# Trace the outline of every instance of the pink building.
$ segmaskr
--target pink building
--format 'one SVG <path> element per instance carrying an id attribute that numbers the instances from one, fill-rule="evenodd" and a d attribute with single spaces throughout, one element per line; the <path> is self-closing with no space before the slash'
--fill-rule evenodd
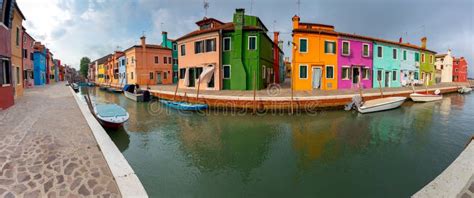
<path id="1" fill-rule="evenodd" d="M 359 82 L 365 89 L 372 88 L 372 75 L 373 63 L 372 54 L 373 46 L 372 41 L 366 40 L 363 37 L 356 35 L 344 33 L 339 33 L 338 41 L 339 51 L 337 52 L 338 56 L 338 89 L 346 89 L 359 88 Z"/>
<path id="2" fill-rule="evenodd" d="M 34 77 L 33 72 L 34 68 L 33 63 L 33 58 L 34 46 L 35 40 L 25 31 L 23 31 L 23 45 L 22 43 L 23 49 L 23 53 L 22 51 L 23 59 L 23 79 L 24 83 L 23 84 L 24 88 L 33 87 L 34 85 Z"/>

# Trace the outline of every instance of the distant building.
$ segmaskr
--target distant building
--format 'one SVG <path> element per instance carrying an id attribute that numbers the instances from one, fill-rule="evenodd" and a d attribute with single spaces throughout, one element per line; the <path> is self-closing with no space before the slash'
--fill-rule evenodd
<path id="1" fill-rule="evenodd" d="M 445 82 L 452 82 L 453 78 L 453 57 L 451 54 L 451 50 L 447 50 L 449 51 L 445 54 L 437 54 L 435 57 L 435 67 L 436 71 L 435 80 L 436 83 Z"/>
<path id="2" fill-rule="evenodd" d="M 34 84 L 37 86 L 45 85 L 47 81 L 47 77 L 48 78 L 46 69 L 47 67 L 47 51 L 46 47 L 39 42 L 36 42 L 34 46 L 33 60 L 34 70 L 33 68 L 34 78 Z"/>
<path id="3" fill-rule="evenodd" d="M 90 62 L 88 66 L 88 70 L 87 79 L 88 82 L 95 82 L 96 76 L 96 63 L 94 62 Z"/>
<path id="4" fill-rule="evenodd" d="M 23 50 L 23 61 L 22 59 L 23 65 L 23 86 L 24 88 L 33 87 L 34 85 L 34 74 L 33 69 L 34 71 L 33 63 L 34 55 L 34 45 L 35 41 L 23 28 L 23 42 L 22 46 Z"/>
<path id="5" fill-rule="evenodd" d="M 463 57 L 459 57 L 461 58 L 454 58 L 453 61 L 453 82 L 467 82 L 468 70 L 468 64 L 465 58 Z"/>
<path id="6" fill-rule="evenodd" d="M 106 73 L 105 64 L 107 62 L 108 58 L 112 56 L 112 54 L 109 54 L 105 56 L 98 59 L 94 61 L 92 61 L 93 66 L 94 64 L 93 68 L 95 68 L 94 82 L 100 84 L 105 83 L 105 77 Z"/>
<path id="7" fill-rule="evenodd" d="M 150 85 L 165 84 L 173 84 L 172 73 L 172 49 L 167 48 L 160 45 L 148 44 L 146 42 L 146 37 L 142 36 L 140 39 L 142 44 L 132 46 L 124 51 L 126 58 L 126 62 L 127 84 L 138 84 L 144 86 Z"/>
<path id="8" fill-rule="evenodd" d="M 22 24 L 25 19 L 23 14 L 16 3 L 14 3 L 14 7 L 12 25 L 11 40 L 12 46 L 11 46 L 13 74 L 13 82 L 15 89 L 15 97 L 21 97 L 23 94 L 23 47 L 22 49 L 23 43 L 23 28 Z"/>
<path id="9" fill-rule="evenodd" d="M 119 71 L 118 76 L 119 80 L 119 84 L 124 85 L 128 84 L 127 83 L 126 72 L 126 57 L 124 53 L 123 55 L 118 58 L 118 65 Z"/>
<path id="10" fill-rule="evenodd" d="M 173 78 L 173 83 L 177 83 L 178 79 L 178 50 L 177 43 L 175 40 L 171 39 L 168 38 L 168 33 L 166 32 L 162 32 L 162 46 L 165 47 L 172 49 L 172 64 L 173 70 L 172 74 Z"/>
<path id="11" fill-rule="evenodd" d="M 420 79 L 423 84 L 432 85 L 436 84 L 435 83 L 435 65 L 434 67 L 435 52 L 426 49 L 427 38 L 424 36 L 421 40 L 422 45 L 421 46 L 422 49 L 420 50 L 421 56 L 420 71 L 421 75 L 421 79 Z"/>

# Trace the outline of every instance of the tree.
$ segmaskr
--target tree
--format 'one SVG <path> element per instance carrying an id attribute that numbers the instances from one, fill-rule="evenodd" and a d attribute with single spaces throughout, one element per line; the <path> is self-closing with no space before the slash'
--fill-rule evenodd
<path id="1" fill-rule="evenodd" d="M 91 61 L 90 60 L 88 57 L 83 57 L 82 59 L 81 57 L 80 64 L 80 73 L 83 77 L 87 78 L 89 65 Z"/>

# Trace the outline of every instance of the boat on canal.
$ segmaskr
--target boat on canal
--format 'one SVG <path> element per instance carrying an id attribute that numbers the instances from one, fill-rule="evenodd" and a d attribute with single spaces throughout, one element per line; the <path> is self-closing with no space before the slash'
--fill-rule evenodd
<path id="1" fill-rule="evenodd" d="M 71 86 L 73 90 L 77 93 L 79 92 L 79 85 L 76 83 L 72 83 Z"/>
<path id="2" fill-rule="evenodd" d="M 128 84 L 124 86 L 123 90 L 124 96 L 134 101 L 139 102 L 146 102 L 150 100 L 151 96 L 150 92 L 147 90 L 141 90 L 138 85 L 134 84 Z"/>
<path id="3" fill-rule="evenodd" d="M 206 104 L 198 104 L 183 102 L 172 101 L 166 100 L 160 100 L 160 102 L 166 106 L 167 106 L 174 109 L 186 111 L 197 111 L 204 110 L 208 108 L 208 105 Z"/>
<path id="4" fill-rule="evenodd" d="M 434 94 L 425 93 L 427 94 L 418 93 L 414 93 L 410 94 L 410 98 L 415 102 L 429 102 L 441 100 L 443 98 L 441 94 L 439 89 L 438 89 L 434 92 Z"/>
<path id="5" fill-rule="evenodd" d="M 465 86 L 464 86 L 458 89 L 459 94 L 460 93 L 463 94 L 467 94 L 471 92 L 472 90 L 472 88 Z"/>
<path id="6" fill-rule="evenodd" d="M 115 93 L 121 93 L 124 91 L 120 88 L 112 87 L 108 87 L 107 90 L 108 92 Z"/>
<path id="7" fill-rule="evenodd" d="M 406 99 L 406 97 L 387 97 L 369 100 L 367 101 L 362 101 L 362 98 L 357 95 L 353 97 L 352 102 L 346 106 L 346 110 L 349 110 L 355 108 L 358 112 L 363 113 L 370 113 L 389 110 L 394 109 L 399 107 L 403 104 Z"/>
<path id="8" fill-rule="evenodd" d="M 129 114 L 125 109 L 120 106 L 116 104 L 96 104 L 93 108 L 94 112 L 93 112 L 95 116 L 99 122 L 103 127 L 108 128 L 116 129 L 122 126 L 129 118 Z"/>

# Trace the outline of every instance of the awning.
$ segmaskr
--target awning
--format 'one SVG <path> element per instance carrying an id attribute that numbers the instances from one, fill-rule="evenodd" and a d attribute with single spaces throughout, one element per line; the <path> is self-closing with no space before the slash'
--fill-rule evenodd
<path id="1" fill-rule="evenodd" d="M 201 74 L 199 78 L 199 79 L 204 81 L 208 83 L 210 83 L 211 80 L 215 70 L 215 67 L 213 66 L 211 67 L 205 67 L 203 72 Z"/>

